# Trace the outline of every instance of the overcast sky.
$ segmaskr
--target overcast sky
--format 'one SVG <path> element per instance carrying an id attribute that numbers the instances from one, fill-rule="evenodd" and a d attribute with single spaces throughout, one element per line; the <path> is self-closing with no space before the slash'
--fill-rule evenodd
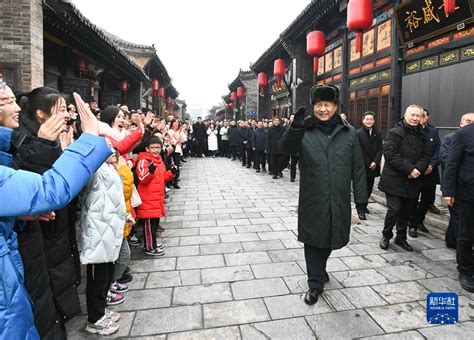
<path id="1" fill-rule="evenodd" d="M 229 92 L 227 86 L 236 77 L 240 68 L 247 70 L 276 39 L 280 34 L 310 2 L 309 0 L 138 0 L 72 0 L 76 7 L 95 24 L 111 33 L 131 42 L 150 45 L 154 43 L 158 55 L 164 64 L 173 80 L 173 84 L 180 93 L 179 98 L 188 101 L 188 112 L 205 113 L 214 105 L 222 103 L 221 96 Z"/>

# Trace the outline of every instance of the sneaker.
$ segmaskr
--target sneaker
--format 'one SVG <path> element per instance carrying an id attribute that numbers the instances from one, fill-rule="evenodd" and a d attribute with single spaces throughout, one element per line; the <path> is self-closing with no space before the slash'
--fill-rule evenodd
<path id="1" fill-rule="evenodd" d="M 156 248 L 159 249 L 164 249 L 164 248 L 163 244 L 159 243 L 158 242 Z"/>
<path id="2" fill-rule="evenodd" d="M 151 251 L 146 250 L 145 253 L 146 254 L 152 256 L 163 256 L 165 253 L 163 249 L 161 248 L 157 248 Z"/>
<path id="3" fill-rule="evenodd" d="M 110 291 L 114 293 L 118 293 L 121 294 L 126 292 L 129 290 L 128 286 L 122 283 L 120 283 L 116 281 L 117 282 L 112 283 L 112 284 L 110 287 Z"/>
<path id="4" fill-rule="evenodd" d="M 124 302 L 125 298 L 123 295 L 109 291 L 108 290 L 106 301 L 108 306 L 112 305 L 116 305 Z"/>
<path id="5" fill-rule="evenodd" d="M 125 272 L 124 273 L 121 278 L 116 281 L 123 284 L 133 281 L 131 280 L 133 280 L 133 276 L 129 273 Z"/>
<path id="6" fill-rule="evenodd" d="M 106 317 L 114 322 L 118 322 L 120 319 L 120 314 L 109 309 L 105 308 L 105 315 Z"/>
<path id="7" fill-rule="evenodd" d="M 110 319 L 105 315 L 104 316 L 94 323 L 87 322 L 85 330 L 88 333 L 93 334 L 106 335 L 110 335 L 116 333 L 119 329 L 119 325 Z"/>
<path id="8" fill-rule="evenodd" d="M 133 235 L 129 237 L 129 241 L 130 245 L 134 246 L 138 246 L 142 243 L 141 242 L 136 236 L 137 235 Z"/>

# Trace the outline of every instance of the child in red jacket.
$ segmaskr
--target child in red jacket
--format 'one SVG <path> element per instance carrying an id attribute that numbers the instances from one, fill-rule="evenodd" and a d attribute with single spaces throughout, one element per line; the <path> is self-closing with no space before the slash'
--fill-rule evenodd
<path id="1" fill-rule="evenodd" d="M 157 235 L 157 230 L 161 217 L 166 216 L 165 203 L 165 192 L 164 188 L 166 183 L 172 180 L 175 176 L 176 169 L 172 168 L 171 170 L 167 171 L 160 154 L 162 149 L 162 142 L 158 137 L 152 136 L 146 143 L 146 152 L 139 153 L 136 168 L 137 174 L 139 179 L 138 190 L 142 203 L 137 209 L 137 215 L 144 229 L 145 247 L 145 251 L 146 255 L 159 256 L 165 255 L 162 245 L 157 243 L 156 239 Z"/>

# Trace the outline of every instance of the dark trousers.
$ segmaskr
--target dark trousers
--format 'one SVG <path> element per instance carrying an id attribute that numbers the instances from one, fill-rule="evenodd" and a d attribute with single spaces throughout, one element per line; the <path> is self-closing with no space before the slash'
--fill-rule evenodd
<path id="1" fill-rule="evenodd" d="M 457 204 L 459 215 L 459 226 L 457 242 L 457 258 L 458 270 L 460 273 L 472 276 L 474 275 L 474 258 L 472 248 L 474 241 L 474 202 L 472 202 L 457 200 Z"/>
<path id="2" fill-rule="evenodd" d="M 230 145 L 229 144 L 230 154 L 234 160 L 238 157 L 238 145 Z"/>
<path id="3" fill-rule="evenodd" d="M 327 261 L 332 251 L 331 249 L 327 249 L 317 248 L 307 244 L 304 244 L 304 251 L 307 270 L 309 288 L 316 288 L 323 289 L 325 285 L 325 279 L 326 267 Z"/>
<path id="4" fill-rule="evenodd" d="M 160 222 L 160 218 L 150 218 L 141 220 L 143 226 L 145 243 L 145 249 L 149 251 L 152 251 L 157 248 L 157 244 L 156 240 L 157 236 L 157 229 Z"/>
<path id="5" fill-rule="evenodd" d="M 457 206 L 457 201 L 455 201 L 454 205 L 450 207 L 447 208 L 449 208 L 450 216 L 449 223 L 446 232 L 445 236 L 446 246 L 450 248 L 456 249 L 457 245 L 458 234 L 459 228 L 459 214 Z"/>
<path id="6" fill-rule="evenodd" d="M 283 170 L 285 155 L 283 154 L 270 154 L 270 158 L 271 168 L 272 174 L 277 175 Z"/>
<path id="7" fill-rule="evenodd" d="M 406 239 L 407 228 L 410 215 L 414 210 L 416 206 L 416 198 L 404 198 L 397 196 L 386 194 L 387 207 L 387 211 L 384 224 L 384 228 L 382 232 L 384 237 L 393 238 L 393 228 L 396 224 L 396 231 L 397 235 L 396 238 L 402 239 Z"/>
<path id="8" fill-rule="evenodd" d="M 419 222 L 423 222 L 425 218 L 426 213 L 428 212 L 430 206 L 435 202 L 436 192 L 436 186 L 422 186 L 420 190 L 419 199 L 416 210 L 412 216 L 410 216 L 410 220 L 409 222 L 410 226 L 414 226 L 416 227 Z"/>
<path id="9" fill-rule="evenodd" d="M 176 174 L 174 180 L 173 178 L 173 183 L 174 185 L 178 185 L 178 181 L 180 172 L 181 154 L 175 152 L 174 151 L 172 155 L 173 163 L 177 168 L 176 170 Z"/>
<path id="10" fill-rule="evenodd" d="M 246 153 L 247 167 L 251 167 L 252 166 L 252 162 L 254 162 L 254 153 L 252 149 L 250 148 L 246 148 Z"/>
<path id="11" fill-rule="evenodd" d="M 258 170 L 263 169 L 261 170 L 265 170 L 265 152 L 263 151 L 255 151 L 255 168 Z"/>
<path id="12" fill-rule="evenodd" d="M 374 182 L 375 178 L 371 176 L 371 177 L 366 176 L 367 187 L 368 197 L 369 199 L 373 190 Z M 356 203 L 356 209 L 358 213 L 365 213 L 365 209 L 367 208 L 368 203 Z"/>
<path id="13" fill-rule="evenodd" d="M 246 144 L 241 143 L 240 148 L 240 154 L 242 162 L 242 165 L 245 166 L 246 166 L 247 161 L 246 154 Z"/>
<path id="14" fill-rule="evenodd" d="M 298 156 L 294 155 L 291 155 L 290 158 L 290 177 L 291 179 L 295 179 L 296 177 L 296 171 L 298 160 Z"/>
<path id="15" fill-rule="evenodd" d="M 205 140 L 203 139 L 196 139 L 196 149 L 197 157 L 202 157 L 203 153 L 204 155 L 205 147 Z"/>
<path id="16" fill-rule="evenodd" d="M 220 156 L 225 157 L 230 157 L 229 148 L 229 141 L 227 140 L 221 140 L 221 145 L 222 149 L 220 149 Z"/>
<path id="17" fill-rule="evenodd" d="M 108 291 L 113 279 L 114 269 L 114 263 L 102 263 L 100 264 L 87 264 L 86 300 L 88 315 L 88 322 L 94 323 L 104 316 L 106 305 L 106 299 Z"/>

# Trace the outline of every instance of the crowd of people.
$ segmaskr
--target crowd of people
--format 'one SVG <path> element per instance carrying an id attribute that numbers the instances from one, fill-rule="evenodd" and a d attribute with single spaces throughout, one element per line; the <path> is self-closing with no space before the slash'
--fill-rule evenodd
<path id="1" fill-rule="evenodd" d="M 165 229 L 159 222 L 166 214 L 165 202 L 168 190 L 180 190 L 180 170 L 191 157 L 221 157 L 240 162 L 242 167 L 268 173 L 275 180 L 283 178 L 283 169 L 290 168 L 290 182 L 295 181 L 299 162 L 300 196 L 298 206 L 298 240 L 304 244 L 309 290 L 304 298 L 307 304 L 315 304 L 329 278 L 325 265 L 332 251 L 344 247 L 349 241 L 351 218 L 351 185 L 359 218 L 365 220 L 369 211 L 367 205 L 376 177 L 381 176 L 379 187 L 387 196 L 387 210 L 380 247 L 386 251 L 396 225 L 395 244 L 407 251 L 413 250 L 407 241 L 407 234 L 415 239 L 419 232 L 428 232 L 423 220 L 435 201 L 436 187 L 441 181 L 437 165 L 442 164 L 442 190 L 452 215 L 446 236 L 447 245 L 456 248 L 460 284 L 465 289 L 474 292 L 473 226 L 474 180 L 472 175 L 474 151 L 474 113 L 462 116 L 460 130 L 449 135 L 441 142 L 436 129 L 429 124 L 429 112 L 418 105 L 410 105 L 396 126 L 389 130 L 385 140 L 375 128 L 376 113 L 368 111 L 362 115 L 362 127 L 357 130 L 339 112 L 339 88 L 318 84 L 311 89 L 311 112 L 301 107 L 289 118 L 208 121 L 183 121 L 172 116 L 165 119 L 148 112 L 118 104 L 99 109 L 96 102 L 86 104 L 77 93 L 68 97 L 51 88 L 41 87 L 27 93 L 15 93 L 5 84 L 0 84 L 0 251 L 1 282 L 0 289 L 0 338 L 66 339 L 65 323 L 80 312 L 77 288 L 81 280 L 80 264 L 86 266 L 86 288 L 87 320 L 85 332 L 107 336 L 118 331 L 120 314 L 107 307 L 125 301 L 129 281 L 134 280 L 128 266 L 132 247 L 143 247 L 144 256 L 163 256 L 167 250 L 159 240 Z"/>

